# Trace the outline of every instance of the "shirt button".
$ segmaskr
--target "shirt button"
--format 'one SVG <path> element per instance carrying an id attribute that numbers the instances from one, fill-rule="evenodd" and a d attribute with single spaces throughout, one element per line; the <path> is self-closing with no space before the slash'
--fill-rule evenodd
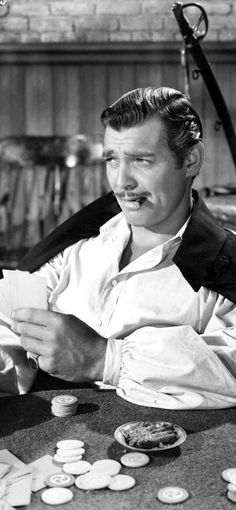
<path id="1" fill-rule="evenodd" d="M 111 283 L 113 284 L 111 285 L 115 287 L 118 283 L 116 279 L 113 279 Z"/>

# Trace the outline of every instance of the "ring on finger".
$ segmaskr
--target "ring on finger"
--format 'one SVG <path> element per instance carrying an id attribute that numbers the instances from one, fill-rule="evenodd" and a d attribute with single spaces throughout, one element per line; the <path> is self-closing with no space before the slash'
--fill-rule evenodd
<path id="1" fill-rule="evenodd" d="M 37 371 L 39 368 L 38 359 L 40 355 L 35 353 L 27 352 L 26 354 L 28 361 L 29 367 L 33 370 Z"/>

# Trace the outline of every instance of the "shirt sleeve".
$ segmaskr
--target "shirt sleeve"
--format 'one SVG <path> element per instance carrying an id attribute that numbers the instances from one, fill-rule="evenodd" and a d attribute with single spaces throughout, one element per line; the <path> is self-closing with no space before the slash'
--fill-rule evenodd
<path id="1" fill-rule="evenodd" d="M 71 258 L 77 256 L 78 258 L 80 249 L 87 240 L 88 239 L 83 239 L 65 249 L 65 250 L 61 252 L 51 259 L 37 270 L 34 274 L 37 274 L 45 278 L 47 283 L 47 297 L 49 302 L 52 294 L 56 287 L 60 287 L 59 286 L 63 279 L 65 279 L 65 274 L 70 270 Z"/>
<path id="2" fill-rule="evenodd" d="M 214 308 L 214 311 L 203 334 L 196 332 L 190 325 L 161 327 L 157 325 L 142 327 L 123 339 L 116 339 L 112 338 L 108 340 L 103 382 L 116 385 L 118 395 L 134 403 L 147 406 L 174 409 L 220 408 L 236 406 L 236 306 L 219 295 Z"/>

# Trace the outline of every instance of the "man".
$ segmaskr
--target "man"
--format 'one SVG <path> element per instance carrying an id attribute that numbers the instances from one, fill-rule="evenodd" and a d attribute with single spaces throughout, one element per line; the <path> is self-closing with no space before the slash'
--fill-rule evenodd
<path id="1" fill-rule="evenodd" d="M 196 192 L 192 192 L 192 182 L 202 167 L 204 155 L 201 122 L 186 96 L 176 90 L 165 88 L 145 88 L 132 91 L 122 97 L 101 115 L 105 130 L 103 155 L 106 162 L 108 180 L 121 210 L 117 215 L 112 209 L 114 198 L 110 196 L 100 199 L 101 219 L 98 205 L 90 205 L 81 215 L 82 224 L 75 233 L 75 223 L 69 219 L 67 236 L 65 226 L 37 248 L 21 264 L 19 268 L 33 270 L 44 261 L 49 260 L 38 269 L 38 273 L 47 278 L 49 310 L 20 309 L 14 313 L 13 331 L 20 335 L 23 349 L 36 354 L 38 364 L 42 370 L 68 381 L 79 382 L 101 380 L 116 386 L 118 395 L 136 404 L 167 408 L 207 408 L 228 407 L 236 404 L 236 307 L 236 286 L 225 275 L 235 271 L 235 237 L 217 225 Z"/>

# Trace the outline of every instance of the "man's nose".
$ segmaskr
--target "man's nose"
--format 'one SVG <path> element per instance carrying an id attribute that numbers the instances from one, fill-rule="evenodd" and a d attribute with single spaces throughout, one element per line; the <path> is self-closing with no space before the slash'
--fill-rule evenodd
<path id="1" fill-rule="evenodd" d="M 135 178 L 132 171 L 130 166 L 129 161 L 125 161 L 120 164 L 117 176 L 117 183 L 116 183 L 119 188 L 123 188 L 135 186 Z"/>

